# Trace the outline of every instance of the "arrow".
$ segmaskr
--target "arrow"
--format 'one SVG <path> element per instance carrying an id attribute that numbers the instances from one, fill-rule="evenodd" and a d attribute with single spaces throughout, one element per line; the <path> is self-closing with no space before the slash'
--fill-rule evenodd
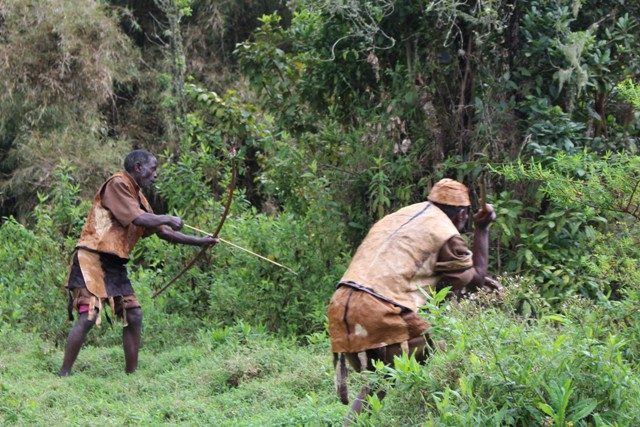
<path id="1" fill-rule="evenodd" d="M 299 275 L 294 270 L 286 266 L 263 256 L 243 247 L 219 237 L 218 238 L 219 241 L 257 257 L 287 270 L 295 275 Z M 189 225 L 184 223 L 183 226 L 190 229 L 201 233 L 209 236 L 213 236 L 212 234 L 205 231 Z"/>

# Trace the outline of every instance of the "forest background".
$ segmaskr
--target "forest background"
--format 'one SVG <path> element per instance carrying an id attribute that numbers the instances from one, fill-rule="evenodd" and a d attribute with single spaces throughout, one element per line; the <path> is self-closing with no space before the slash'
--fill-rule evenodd
<path id="1" fill-rule="evenodd" d="M 0 422 L 24 424 L 103 424 L 340 425 L 345 411 L 334 396 L 324 309 L 355 248 L 374 221 L 402 206 L 424 200 L 432 183 L 447 176 L 467 183 L 477 209 L 482 181 L 499 217 L 491 230 L 491 269 L 507 289 L 499 301 L 488 295 L 459 302 L 434 293 L 422 313 L 449 347 L 421 368 L 410 357 L 367 377 L 392 390 L 383 402 L 371 399 L 371 410 L 357 420 L 362 425 L 637 425 L 640 420 L 640 317 L 639 313 L 640 127 L 640 2 L 628 0 L 143 0 L 0 0 L 0 330 Z M 65 281 L 69 259 L 96 187 L 121 165 L 124 154 L 137 147 L 156 152 L 161 164 L 158 184 L 149 196 L 156 211 L 179 215 L 189 224 L 209 231 L 216 228 L 226 201 L 233 161 L 237 161 L 238 183 L 221 236 L 294 268 L 298 276 L 220 244 L 156 300 L 150 295 L 181 269 L 195 249 L 169 245 L 154 237 L 139 242 L 128 268 L 145 312 L 141 369 L 135 376 L 124 376 L 118 327 L 94 330 L 71 379 L 56 378 L 67 331 Z M 353 388 L 366 379 L 352 375 Z"/>

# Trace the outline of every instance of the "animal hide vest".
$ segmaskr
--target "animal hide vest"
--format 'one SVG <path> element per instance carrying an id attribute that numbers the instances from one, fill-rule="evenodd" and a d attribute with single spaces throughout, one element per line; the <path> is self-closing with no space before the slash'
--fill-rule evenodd
<path id="1" fill-rule="evenodd" d="M 110 177 L 100 188 L 94 198 L 92 206 L 82 231 L 77 247 L 114 255 L 124 259 L 128 259 L 131 251 L 137 242 L 144 233 L 145 229 L 132 223 L 125 227 L 115 218 L 111 212 L 103 207 L 101 202 L 104 188 L 110 181 L 116 178 L 121 178 L 129 189 L 132 195 L 137 198 L 142 208 L 148 212 L 152 212 L 150 205 L 133 179 L 127 173 L 119 172 Z"/>

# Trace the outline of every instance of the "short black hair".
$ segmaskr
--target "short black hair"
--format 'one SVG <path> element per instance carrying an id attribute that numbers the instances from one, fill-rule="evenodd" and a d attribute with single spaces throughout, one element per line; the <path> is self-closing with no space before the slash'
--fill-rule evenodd
<path id="1" fill-rule="evenodd" d="M 135 167 L 136 163 L 146 164 L 154 157 L 153 154 L 146 150 L 142 149 L 138 149 L 131 152 L 125 157 L 124 162 L 124 167 L 125 171 L 129 172 L 133 172 Z"/>
<path id="2" fill-rule="evenodd" d="M 444 212 L 449 218 L 453 218 L 461 212 L 464 211 L 468 211 L 469 207 L 467 206 L 454 206 L 433 202 L 432 203 Z"/>

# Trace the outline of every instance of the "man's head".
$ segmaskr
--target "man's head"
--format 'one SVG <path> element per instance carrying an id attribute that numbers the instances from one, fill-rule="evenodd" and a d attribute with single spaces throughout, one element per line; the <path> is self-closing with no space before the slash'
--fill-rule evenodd
<path id="1" fill-rule="evenodd" d="M 471 205 L 468 188 L 464 184 L 448 178 L 446 178 L 437 182 L 432 188 L 427 198 L 430 201 L 440 208 L 451 220 L 460 232 L 465 227 L 469 214 L 469 210 Z"/>
<path id="2" fill-rule="evenodd" d="M 157 160 L 154 155 L 147 151 L 142 149 L 138 150 L 134 150 L 127 155 L 124 161 L 124 166 L 125 170 L 136 182 L 141 187 L 148 187 L 154 183 L 157 177 L 156 168 L 157 170 Z"/>

